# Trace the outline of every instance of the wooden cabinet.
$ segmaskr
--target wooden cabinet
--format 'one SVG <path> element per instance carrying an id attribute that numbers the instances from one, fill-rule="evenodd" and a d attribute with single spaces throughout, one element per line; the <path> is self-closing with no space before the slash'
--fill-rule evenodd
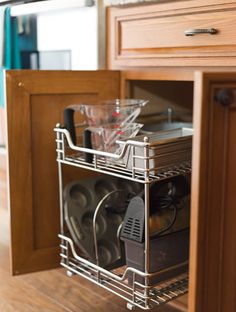
<path id="1" fill-rule="evenodd" d="M 137 80 L 152 79 L 150 74 L 151 68 L 158 73 L 160 80 L 193 81 L 193 110 L 194 132 L 191 221 L 190 279 L 188 310 L 192 312 L 205 311 L 236 311 L 236 276 L 233 264 L 236 260 L 236 245 L 233 238 L 236 234 L 234 226 L 236 199 L 233 188 L 236 182 L 236 166 L 233 161 L 235 157 L 235 147 L 234 136 L 236 132 L 235 115 L 235 80 L 236 76 L 235 49 L 235 38 L 232 25 L 235 23 L 236 1 L 192 1 L 165 1 L 153 4 L 112 8 L 108 8 L 108 51 L 107 60 L 108 68 L 127 70 L 142 68 L 146 70 L 139 73 L 139 78 L 135 78 L 133 73 L 125 74 Z M 184 31 L 189 31 L 193 31 L 193 35 L 187 37 Z M 216 32 L 211 34 L 211 28 Z M 124 95 L 129 88 L 125 89 Z"/>
<path id="2" fill-rule="evenodd" d="M 235 139 L 236 127 L 236 62 L 235 37 L 233 30 L 236 2 L 210 1 L 192 0 L 194 1 L 164 1 L 154 4 L 110 9 L 108 13 L 108 68 L 113 69 L 119 68 L 123 71 L 99 71 L 95 72 L 81 71 L 66 72 L 62 71 L 7 71 L 7 103 L 10 192 L 12 273 L 16 274 L 54 267 L 59 264 L 57 233 L 59 229 L 58 181 L 53 128 L 57 122 L 62 122 L 62 109 L 68 105 L 84 101 L 91 103 L 108 98 L 145 96 L 150 99 L 152 109 L 162 110 L 170 105 L 192 113 L 194 126 L 191 220 L 190 275 L 188 312 L 236 312 L 236 272 L 234 268 L 236 260 L 236 227 L 234 226 L 236 201 L 236 166 L 234 161 L 236 157 Z M 185 37 L 183 31 L 189 28 L 215 28 L 220 31 L 215 35 L 208 34 Z M 78 172 L 69 169 L 65 175 L 66 182 L 78 178 Z M 85 172 L 80 171 L 79 176 L 85 176 Z"/>
<path id="3" fill-rule="evenodd" d="M 232 238 L 236 236 L 236 230 L 234 224 L 236 201 L 236 195 L 232 188 L 236 181 L 236 167 L 234 163 L 235 156 L 235 148 L 234 135 L 236 131 L 235 119 L 236 115 L 236 87 L 235 82 L 236 74 L 208 73 L 197 72 L 195 78 L 194 103 L 194 136 L 193 159 L 191 223 L 190 282 L 189 311 L 235 311 L 236 307 L 235 291 L 236 287 L 236 276 L 233 268 L 236 258 L 236 245 Z"/>
<path id="4" fill-rule="evenodd" d="M 11 231 L 12 243 L 12 271 L 16 274 L 53 267 L 59 265 L 57 234 L 59 230 L 58 181 L 56 166 L 56 158 L 53 128 L 57 122 L 62 120 L 62 109 L 69 104 L 88 100 L 92 102 L 104 98 L 114 98 L 120 95 L 119 85 L 124 92 L 135 92 L 135 86 L 142 82 L 146 89 L 154 82 L 157 90 L 162 90 L 165 83 L 167 100 L 172 86 L 174 92 L 176 81 L 169 81 L 169 75 L 165 76 L 157 71 L 150 72 L 142 76 L 142 72 L 115 72 L 111 71 L 99 72 L 52 72 L 9 71 L 7 75 L 8 95 L 8 126 L 10 182 Z M 186 81 L 178 81 L 179 98 L 176 103 L 184 99 L 185 91 L 194 96 L 193 106 L 194 112 L 194 135 L 193 158 L 190 266 L 189 311 L 221 311 L 234 312 L 236 307 L 235 294 L 236 280 L 234 272 L 234 265 L 236 258 L 236 247 L 233 238 L 236 234 L 234 223 L 235 217 L 236 197 L 234 190 L 236 183 L 236 168 L 234 161 L 236 152 L 234 143 L 236 107 L 236 73 L 210 73 L 196 72 L 193 78 Z M 67 182 L 78 178 L 78 171 L 67 171 L 66 176 Z M 223 285 L 230 285 L 232 292 L 227 290 Z M 80 177 L 85 176 L 85 172 L 79 172 Z"/>
<path id="5" fill-rule="evenodd" d="M 204 1 L 194 0 L 192 1 L 162 1 L 157 3 L 130 7 L 120 7 L 109 9 L 108 12 L 108 57 L 107 63 L 109 69 L 115 69 L 127 67 L 182 66 L 229 66 L 236 65 L 236 37 L 234 31 L 236 20 L 236 5 L 235 1 L 222 1 L 216 0 Z"/>

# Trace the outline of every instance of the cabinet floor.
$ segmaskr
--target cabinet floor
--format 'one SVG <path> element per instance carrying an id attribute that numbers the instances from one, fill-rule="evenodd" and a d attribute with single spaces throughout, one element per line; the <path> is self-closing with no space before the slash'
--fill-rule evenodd
<path id="1" fill-rule="evenodd" d="M 9 259 L 7 215 L 7 210 L 0 210 L 0 290 L 0 312 L 35 312 L 39 311 L 48 312 L 83 312 L 96 311 L 101 312 L 114 311 L 127 311 L 125 302 L 118 297 L 106 291 L 84 279 L 76 276 L 70 278 L 66 276 L 65 270 L 60 268 L 51 270 L 12 277 L 9 272 Z M 168 312 L 187 311 L 186 306 L 186 296 L 182 296 L 177 301 L 167 305 L 156 308 L 151 311 Z"/>

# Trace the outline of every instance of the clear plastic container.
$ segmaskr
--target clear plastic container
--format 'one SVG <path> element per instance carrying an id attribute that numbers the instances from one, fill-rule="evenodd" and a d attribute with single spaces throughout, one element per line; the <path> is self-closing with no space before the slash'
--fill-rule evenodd
<path id="1" fill-rule="evenodd" d="M 116 143 L 116 140 L 124 140 L 126 139 L 135 137 L 141 128 L 142 128 L 143 124 L 135 123 L 129 123 L 120 127 L 114 124 L 104 124 L 103 126 L 99 127 L 94 127 L 92 126 L 88 128 L 91 132 L 91 138 L 92 148 L 98 150 L 104 151 L 112 153 L 119 154 L 120 150 L 120 145 Z"/>
<path id="2" fill-rule="evenodd" d="M 149 101 L 141 99 L 114 99 L 116 100 L 111 100 L 100 102 L 97 104 L 82 104 L 74 105 L 72 109 L 78 110 L 85 115 L 85 118 L 88 125 L 98 127 L 102 125 L 112 124 L 117 127 L 121 128 L 127 124 L 134 122 L 140 113 L 143 106 Z"/>

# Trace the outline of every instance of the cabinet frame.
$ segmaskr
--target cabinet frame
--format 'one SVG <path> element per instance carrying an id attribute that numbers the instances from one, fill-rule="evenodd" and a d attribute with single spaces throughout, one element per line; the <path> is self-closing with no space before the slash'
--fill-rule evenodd
<path id="1" fill-rule="evenodd" d="M 231 220 L 235 218 L 236 195 L 231 186 L 236 184 L 235 173 L 236 167 L 233 161 L 235 157 L 235 148 L 233 144 L 233 138 L 235 131 L 235 124 L 236 106 L 235 102 L 236 86 L 236 73 L 204 72 L 195 72 L 194 107 L 194 132 L 192 185 L 191 222 L 190 257 L 190 279 L 189 302 L 189 311 L 234 311 L 236 307 L 235 293 L 236 285 L 236 276 L 233 269 L 233 263 L 236 259 L 236 247 L 231 238 L 236 236 L 236 230 Z M 217 92 L 226 88 L 232 90 L 233 94 L 232 103 L 226 107 L 217 101 Z M 230 285 L 231 291 L 226 291 L 225 285 Z"/>

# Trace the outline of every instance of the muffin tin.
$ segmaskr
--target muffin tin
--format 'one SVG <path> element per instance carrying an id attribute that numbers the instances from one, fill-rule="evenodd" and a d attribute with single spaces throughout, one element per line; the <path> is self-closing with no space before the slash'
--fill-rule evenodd
<path id="1" fill-rule="evenodd" d="M 124 249 L 122 244 L 119 239 L 118 231 L 119 227 L 123 220 L 129 200 L 133 196 L 139 193 L 141 189 L 138 183 L 126 181 L 114 177 L 106 176 L 96 177 L 72 182 L 65 187 L 64 192 L 64 202 L 65 220 L 72 238 L 83 254 L 93 262 L 96 263 L 95 244 L 93 230 L 93 220 L 96 207 L 100 205 L 96 218 L 96 232 L 98 256 L 98 265 L 108 268 L 120 266 L 125 263 Z"/>

